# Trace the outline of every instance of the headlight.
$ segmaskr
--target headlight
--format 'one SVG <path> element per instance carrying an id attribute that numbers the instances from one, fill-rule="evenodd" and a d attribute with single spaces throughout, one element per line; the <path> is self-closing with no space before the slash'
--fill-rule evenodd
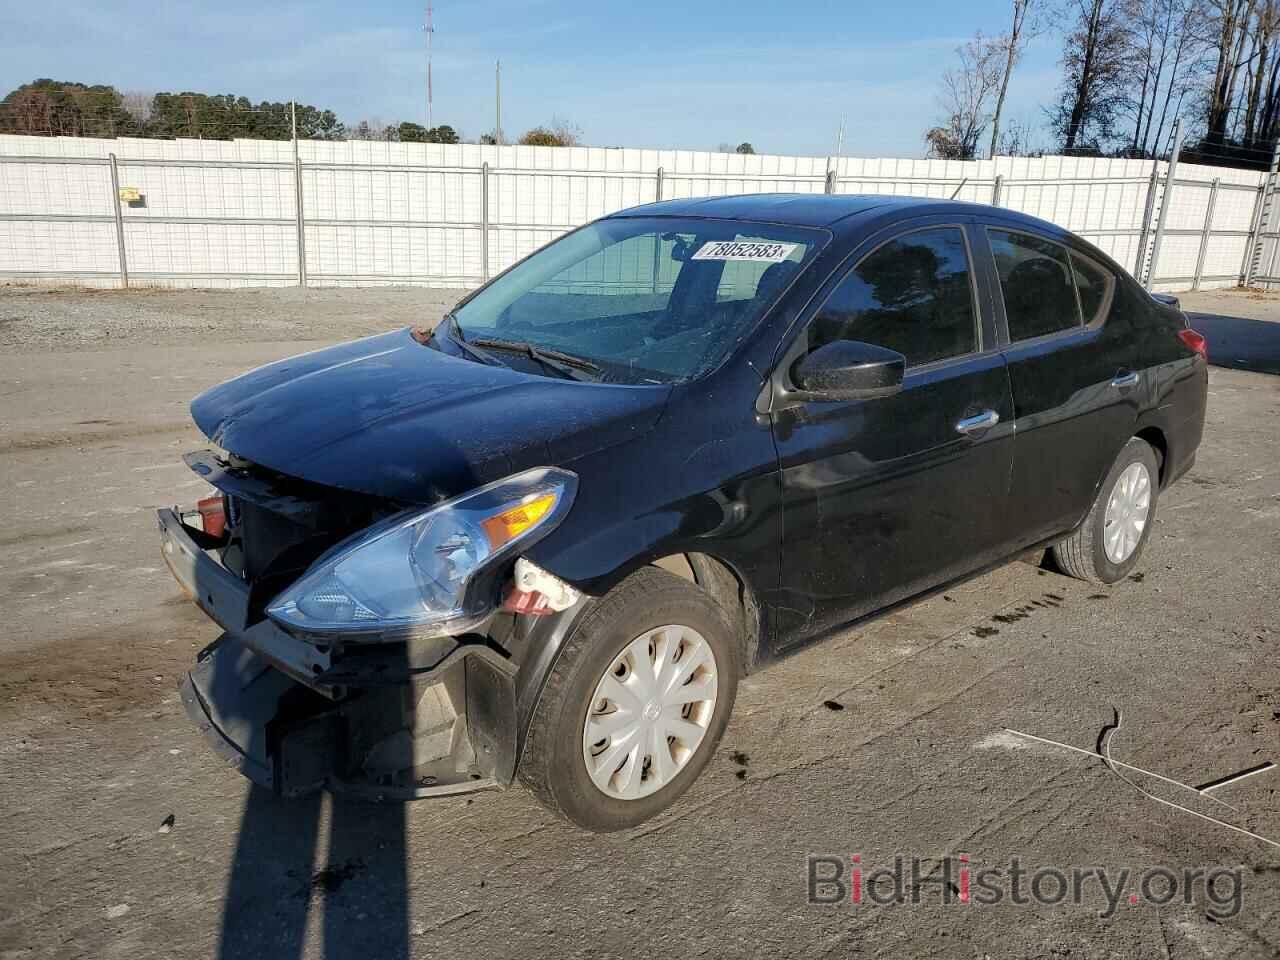
<path id="1" fill-rule="evenodd" d="M 555 468 L 536 468 L 496 482 L 431 508 L 402 513 L 370 528 L 321 557 L 303 577 L 271 602 L 266 613 L 294 633 L 402 635 L 463 630 L 492 610 L 492 598 L 469 596 L 469 587 L 476 574 L 520 546 L 527 546 L 553 530 L 569 509 L 578 483 L 575 474 Z"/>

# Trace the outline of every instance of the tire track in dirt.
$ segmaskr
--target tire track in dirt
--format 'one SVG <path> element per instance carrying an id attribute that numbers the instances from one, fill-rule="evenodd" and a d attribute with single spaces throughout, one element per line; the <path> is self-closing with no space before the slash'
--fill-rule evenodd
<path id="1" fill-rule="evenodd" d="M 214 637 L 208 620 L 180 596 L 155 615 L 102 630 L 49 641 L 38 647 L 0 654 L 0 723 L 36 712 L 96 720 L 114 717 L 136 709 L 153 708 L 172 692 L 194 659 L 194 654 Z"/>
<path id="2" fill-rule="evenodd" d="M 113 441 L 134 439 L 194 431 L 194 426 L 186 420 L 154 424 L 125 426 L 120 429 L 44 431 L 17 434 L 7 439 L 0 439 L 0 454 L 36 451 L 65 446 L 81 446 Z"/>

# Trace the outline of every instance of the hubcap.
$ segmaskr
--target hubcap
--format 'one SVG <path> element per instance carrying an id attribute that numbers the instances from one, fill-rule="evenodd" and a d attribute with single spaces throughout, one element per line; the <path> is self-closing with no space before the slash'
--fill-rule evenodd
<path id="1" fill-rule="evenodd" d="M 704 738 L 715 710 L 718 674 L 714 651 L 703 636 L 688 626 L 668 625 L 652 629 L 634 639 L 616 656 L 598 682 L 583 727 L 583 757 L 592 782 L 607 796 L 628 801 L 652 794 L 670 782 L 689 762 Z"/>
<path id="2" fill-rule="evenodd" d="M 1104 549 L 1109 560 L 1116 565 L 1122 563 L 1130 557 L 1140 541 L 1147 523 L 1151 500 L 1151 479 L 1147 469 L 1143 463 L 1132 463 L 1124 470 L 1113 487 L 1104 516 Z"/>

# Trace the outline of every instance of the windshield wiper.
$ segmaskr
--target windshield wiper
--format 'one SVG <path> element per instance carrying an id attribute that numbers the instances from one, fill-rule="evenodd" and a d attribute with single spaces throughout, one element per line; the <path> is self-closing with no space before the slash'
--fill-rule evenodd
<path id="1" fill-rule="evenodd" d="M 540 348 L 526 341 L 514 341 L 486 338 L 480 338 L 469 343 L 477 346 L 522 353 L 531 359 L 572 379 L 586 381 L 595 381 L 600 379 L 601 367 L 590 360 L 556 350 Z"/>
<path id="2" fill-rule="evenodd" d="M 499 360 L 467 341 L 453 313 L 449 313 L 444 317 L 442 322 L 437 329 L 443 326 L 446 337 L 473 359 L 487 365 L 502 365 Z"/>

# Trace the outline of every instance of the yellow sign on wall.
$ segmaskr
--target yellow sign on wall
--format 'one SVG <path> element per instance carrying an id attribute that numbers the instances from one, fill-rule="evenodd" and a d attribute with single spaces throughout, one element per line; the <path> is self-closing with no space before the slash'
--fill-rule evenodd
<path id="1" fill-rule="evenodd" d="M 132 203 L 140 201 L 142 197 L 140 190 L 135 187 L 124 187 L 119 189 L 119 199 L 124 202 L 128 203 Z"/>

